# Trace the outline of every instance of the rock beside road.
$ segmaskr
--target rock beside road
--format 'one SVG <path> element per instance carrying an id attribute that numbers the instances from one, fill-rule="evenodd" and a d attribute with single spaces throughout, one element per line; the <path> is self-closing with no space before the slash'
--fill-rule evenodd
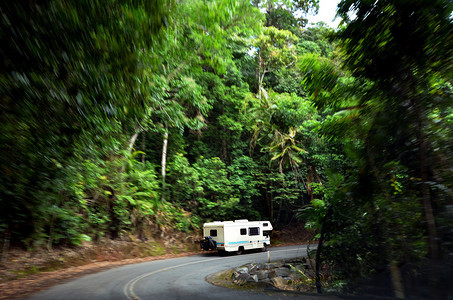
<path id="1" fill-rule="evenodd" d="M 232 269 L 231 280 L 234 285 L 243 287 L 249 285 L 252 287 L 256 287 L 292 291 L 310 291 L 314 290 L 314 283 L 313 262 L 306 258 L 285 262 L 263 263 L 255 264 L 251 263 Z"/>

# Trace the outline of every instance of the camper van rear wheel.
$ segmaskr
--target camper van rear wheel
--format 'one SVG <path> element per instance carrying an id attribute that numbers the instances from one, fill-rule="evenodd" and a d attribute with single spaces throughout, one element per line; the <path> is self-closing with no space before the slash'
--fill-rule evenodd
<path id="1" fill-rule="evenodd" d="M 239 247 L 236 253 L 238 254 L 236 255 L 241 255 L 243 253 L 244 249 L 242 246 L 240 247 Z"/>

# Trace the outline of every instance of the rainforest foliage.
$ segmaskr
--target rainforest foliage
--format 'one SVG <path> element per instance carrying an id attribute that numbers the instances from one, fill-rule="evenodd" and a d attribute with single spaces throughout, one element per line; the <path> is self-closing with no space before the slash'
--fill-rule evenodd
<path id="1" fill-rule="evenodd" d="M 278 227 L 299 221 L 316 230 L 320 244 L 319 257 L 332 264 L 342 278 L 365 276 L 383 265 L 397 265 L 402 262 L 451 257 L 453 252 L 453 176 L 452 1 L 342 0 L 337 10 L 344 23 L 335 31 L 323 23 L 308 25 L 304 15 L 318 10 L 318 0 L 281 1 L 203 0 L 178 1 L 112 0 L 41 0 L 1 2 L 0 147 L 0 229 L 4 256 L 11 242 L 31 248 L 81 244 L 84 240 L 115 239 L 131 234 L 143 238 L 175 231 L 192 231 L 208 220 L 268 219 Z"/>

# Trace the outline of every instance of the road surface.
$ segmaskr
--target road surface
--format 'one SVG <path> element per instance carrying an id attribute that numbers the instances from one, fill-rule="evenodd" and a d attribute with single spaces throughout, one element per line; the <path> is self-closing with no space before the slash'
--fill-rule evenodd
<path id="1" fill-rule="evenodd" d="M 252 253 L 240 255 L 228 255 L 224 256 L 203 254 L 185 257 L 155 261 L 123 266 L 83 277 L 54 287 L 48 290 L 30 296 L 26 299 L 40 300 L 57 299 L 69 300 L 74 299 L 104 299 L 141 300 L 156 299 L 160 300 L 173 299 L 191 299 L 195 300 L 206 299 L 213 300 L 232 299 L 237 300 L 241 299 L 254 300 L 276 299 L 276 295 L 269 295 L 262 293 L 231 289 L 215 286 L 205 281 L 206 276 L 221 271 L 229 269 L 248 263 L 257 263 L 268 262 L 268 252 Z M 306 255 L 306 245 L 269 248 L 269 254 L 272 261 L 303 256 Z M 279 295 L 278 298 L 294 298 L 294 296 Z"/>

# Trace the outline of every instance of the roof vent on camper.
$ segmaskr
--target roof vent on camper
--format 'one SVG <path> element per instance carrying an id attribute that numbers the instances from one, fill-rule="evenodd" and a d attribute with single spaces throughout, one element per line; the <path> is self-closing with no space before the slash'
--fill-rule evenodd
<path id="1" fill-rule="evenodd" d="M 235 222 L 248 222 L 248 219 L 238 219 L 240 220 L 235 220 Z"/>

